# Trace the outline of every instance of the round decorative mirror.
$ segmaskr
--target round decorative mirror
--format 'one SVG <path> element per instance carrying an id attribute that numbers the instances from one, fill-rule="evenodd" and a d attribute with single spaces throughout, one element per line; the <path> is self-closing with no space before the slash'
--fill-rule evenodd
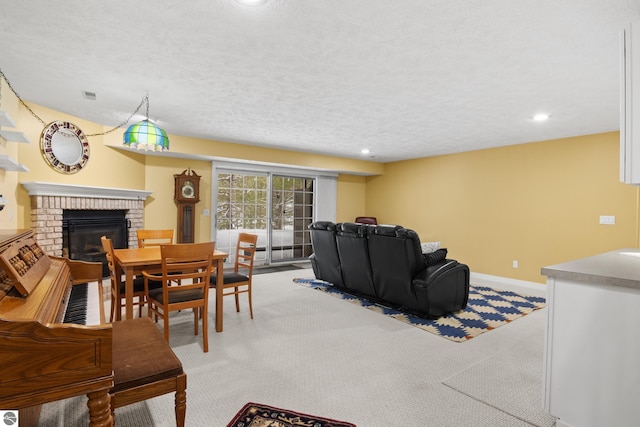
<path id="1" fill-rule="evenodd" d="M 46 162 L 55 170 L 61 173 L 70 174 L 76 173 L 82 169 L 88 161 L 90 152 L 88 140 L 82 130 L 72 123 L 64 121 L 54 121 L 46 126 L 43 131 L 40 140 L 41 152 Z"/>

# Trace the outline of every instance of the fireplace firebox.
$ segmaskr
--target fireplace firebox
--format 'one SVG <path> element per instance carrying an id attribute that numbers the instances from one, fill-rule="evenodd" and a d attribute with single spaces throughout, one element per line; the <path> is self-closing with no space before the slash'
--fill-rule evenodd
<path id="1" fill-rule="evenodd" d="M 72 259 L 103 263 L 103 276 L 107 277 L 109 272 L 105 254 L 102 248 L 101 239 L 103 235 L 111 239 L 115 248 L 128 248 L 128 230 L 130 226 L 125 216 L 126 212 L 122 210 L 63 210 L 62 232 L 63 242 L 63 256 Z"/>

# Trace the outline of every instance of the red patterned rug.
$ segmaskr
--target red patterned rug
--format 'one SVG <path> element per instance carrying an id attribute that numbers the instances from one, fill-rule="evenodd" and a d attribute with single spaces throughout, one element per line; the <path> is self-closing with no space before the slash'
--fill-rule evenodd
<path id="1" fill-rule="evenodd" d="M 255 403 L 250 402 L 244 406 L 226 427 L 326 427 L 356 427 L 356 425 L 351 423 L 324 418 L 314 416 Z"/>

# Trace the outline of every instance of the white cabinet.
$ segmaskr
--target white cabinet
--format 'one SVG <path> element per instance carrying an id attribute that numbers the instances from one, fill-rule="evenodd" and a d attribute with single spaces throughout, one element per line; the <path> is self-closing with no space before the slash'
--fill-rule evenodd
<path id="1" fill-rule="evenodd" d="M 621 158 L 620 171 L 620 181 L 629 184 L 640 184 L 640 21 L 628 25 L 621 31 L 621 64 L 620 93 L 620 154 Z"/>
<path id="2" fill-rule="evenodd" d="M 637 328 L 640 323 L 640 249 L 625 249 L 543 268 L 542 273 L 547 276 L 547 293 L 548 313 L 544 360 L 544 406 L 547 412 L 557 418 L 556 427 L 636 427 L 640 425 L 640 344 Z"/>

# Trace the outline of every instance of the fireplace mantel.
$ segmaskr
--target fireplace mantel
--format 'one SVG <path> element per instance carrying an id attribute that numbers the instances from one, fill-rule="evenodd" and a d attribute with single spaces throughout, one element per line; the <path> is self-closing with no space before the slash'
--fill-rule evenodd
<path id="1" fill-rule="evenodd" d="M 32 181 L 34 182 L 24 182 L 20 183 L 28 190 L 30 196 L 55 196 L 72 197 L 95 198 L 110 199 L 133 200 L 146 200 L 151 193 L 150 191 L 127 189 L 75 185 L 67 184 L 51 183 Z"/>
<path id="2" fill-rule="evenodd" d="M 143 228 L 144 216 L 144 203 L 151 193 L 150 191 L 64 184 L 40 182 L 21 182 L 22 186 L 28 191 L 31 201 L 31 227 L 34 231 L 35 239 L 46 253 L 56 256 L 63 256 L 63 214 L 65 210 L 123 210 L 129 226 L 127 239 L 129 247 L 137 247 L 136 229 Z"/>

